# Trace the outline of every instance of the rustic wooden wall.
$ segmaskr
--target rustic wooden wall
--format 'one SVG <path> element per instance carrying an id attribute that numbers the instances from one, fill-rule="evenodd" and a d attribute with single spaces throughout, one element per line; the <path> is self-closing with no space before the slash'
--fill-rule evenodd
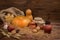
<path id="1" fill-rule="evenodd" d="M 60 20 L 60 0 L 0 0 L 0 10 L 5 9 L 11 7 L 16 7 L 24 11 L 24 13 L 27 8 L 31 8 L 33 12 L 33 16 L 39 16 L 45 18 L 43 19 L 47 19 L 48 16 L 50 18 L 48 19 L 55 21 L 53 20 L 58 21 Z"/>

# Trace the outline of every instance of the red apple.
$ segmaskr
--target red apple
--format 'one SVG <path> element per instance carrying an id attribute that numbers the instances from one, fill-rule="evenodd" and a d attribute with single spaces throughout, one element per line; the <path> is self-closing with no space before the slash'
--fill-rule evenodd
<path id="1" fill-rule="evenodd" d="M 8 30 L 10 33 L 13 29 L 14 31 L 14 27 L 11 25 L 8 26 Z"/>
<path id="2" fill-rule="evenodd" d="M 40 26 L 40 29 L 43 30 L 44 26 Z"/>
<path id="3" fill-rule="evenodd" d="M 36 28 L 36 24 L 35 21 L 33 21 L 29 24 L 29 28 L 33 29 Z"/>
<path id="4" fill-rule="evenodd" d="M 29 28 L 33 29 L 37 27 L 36 26 L 35 24 L 33 25 L 29 25 Z"/>
<path id="5" fill-rule="evenodd" d="M 44 28 L 44 32 L 47 33 L 51 33 L 52 27 L 52 25 L 45 25 Z"/>

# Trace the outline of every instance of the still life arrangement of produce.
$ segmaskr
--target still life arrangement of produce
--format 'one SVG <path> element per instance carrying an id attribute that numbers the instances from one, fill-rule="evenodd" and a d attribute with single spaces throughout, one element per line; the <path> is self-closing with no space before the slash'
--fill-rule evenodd
<path id="1" fill-rule="evenodd" d="M 43 30 L 44 33 L 46 33 L 50 34 L 52 29 L 51 23 L 49 21 L 45 21 L 43 18 L 39 17 L 34 17 L 33 19 L 32 10 L 31 9 L 27 9 L 25 13 L 22 11 L 14 7 L 9 8 L 4 10 L 1 10 L 0 14 L 0 18 L 1 20 L 0 21 L 2 22 L 0 22 L 2 26 L 0 29 L 2 32 L 2 34 L 8 37 L 13 37 L 19 39 L 20 36 L 22 36 L 22 34 L 35 34 L 39 32 L 41 31 L 39 30 Z M 26 15 L 25 16 L 25 14 L 26 14 Z"/>

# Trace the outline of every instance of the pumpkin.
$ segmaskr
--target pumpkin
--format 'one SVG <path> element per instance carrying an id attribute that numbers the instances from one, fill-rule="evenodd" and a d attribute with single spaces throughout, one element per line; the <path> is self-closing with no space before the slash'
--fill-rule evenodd
<path id="1" fill-rule="evenodd" d="M 27 9 L 26 12 L 26 17 L 27 17 L 31 20 L 33 20 L 32 12 L 31 9 Z"/>
<path id="2" fill-rule="evenodd" d="M 28 26 L 29 22 L 30 24 L 30 19 L 24 16 L 19 16 L 15 17 L 12 21 L 12 24 L 15 26 L 21 27 L 22 28 Z"/>
<path id="3" fill-rule="evenodd" d="M 26 15 L 31 15 L 32 13 L 31 9 L 27 9 L 26 11 Z"/>

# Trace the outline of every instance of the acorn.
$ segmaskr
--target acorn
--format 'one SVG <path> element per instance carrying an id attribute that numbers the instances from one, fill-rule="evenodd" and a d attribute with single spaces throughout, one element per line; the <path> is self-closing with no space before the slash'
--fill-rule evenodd
<path id="1" fill-rule="evenodd" d="M 39 31 L 37 29 L 33 29 L 32 31 L 33 33 L 37 33 Z"/>

